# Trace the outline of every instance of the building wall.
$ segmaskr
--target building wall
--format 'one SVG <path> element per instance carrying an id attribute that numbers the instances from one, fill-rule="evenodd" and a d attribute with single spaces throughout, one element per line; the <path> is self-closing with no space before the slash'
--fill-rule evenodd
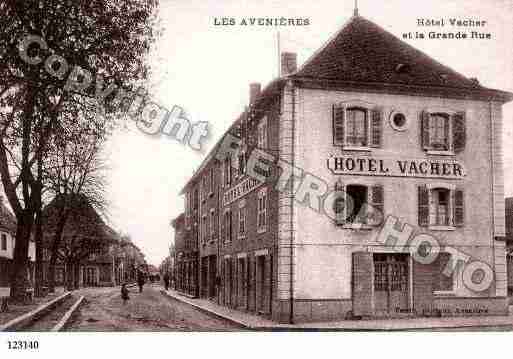
<path id="1" fill-rule="evenodd" d="M 491 296 L 502 295 L 505 282 L 504 251 L 494 240 L 494 235 L 502 235 L 504 218 L 500 216 L 502 175 L 499 161 L 492 161 L 492 157 L 500 153 L 500 143 L 495 139 L 500 138 L 500 106 L 485 102 L 444 99 L 427 97 L 299 89 L 296 92 L 294 160 L 296 166 L 323 179 L 332 189 L 339 177 L 346 183 L 384 185 L 385 213 L 397 216 L 399 220 L 417 227 L 417 185 L 429 183 L 447 183 L 461 185 L 465 191 L 465 225 L 452 231 L 428 232 L 438 238 L 441 244 L 453 246 L 475 258 L 490 264 L 498 273 L 500 292 L 493 288 L 480 296 Z M 294 300 L 351 300 L 351 254 L 357 251 L 388 251 L 375 241 L 377 229 L 356 231 L 337 227 L 331 219 L 305 206 L 295 204 L 293 220 L 294 232 Z M 426 155 L 420 144 L 420 130 L 419 111 L 433 107 L 466 112 L 466 124 L 467 138 L 465 151 L 452 157 L 465 165 L 467 176 L 461 180 L 453 180 L 349 176 L 336 176 L 327 168 L 326 161 L 331 155 L 403 159 L 437 159 L 437 156 Z M 381 106 L 384 110 L 382 146 L 369 152 L 349 152 L 333 146 L 332 137 L 332 105 L 339 101 L 361 100 Z M 392 110 L 402 111 L 408 119 L 408 129 L 403 132 L 394 131 L 389 124 L 388 117 Z M 459 277 L 456 288 L 456 296 L 477 296 L 462 285 Z M 491 114 L 496 125 L 491 129 Z"/>

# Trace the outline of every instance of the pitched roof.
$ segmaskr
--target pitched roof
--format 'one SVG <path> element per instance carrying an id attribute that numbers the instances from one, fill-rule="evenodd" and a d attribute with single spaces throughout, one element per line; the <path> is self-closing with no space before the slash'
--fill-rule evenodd
<path id="1" fill-rule="evenodd" d="M 393 35 L 374 23 L 360 16 L 353 16 L 339 32 L 323 47 L 308 60 L 292 77 L 297 77 L 346 82 L 377 84 L 388 84 L 429 87 L 438 87 L 464 89 L 475 91 L 488 90 L 475 81 L 470 79 L 442 64 Z"/>

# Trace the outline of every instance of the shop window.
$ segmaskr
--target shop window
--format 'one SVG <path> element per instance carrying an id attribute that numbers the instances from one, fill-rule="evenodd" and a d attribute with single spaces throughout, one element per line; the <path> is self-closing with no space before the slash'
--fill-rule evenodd
<path id="1" fill-rule="evenodd" d="M 443 271 L 449 263 L 451 257 L 450 253 L 443 252 L 438 255 L 437 259 L 434 263 L 435 267 L 435 276 L 433 284 L 433 288 L 434 292 L 452 292 L 454 289 L 454 272 L 453 270 L 449 276 Z"/>

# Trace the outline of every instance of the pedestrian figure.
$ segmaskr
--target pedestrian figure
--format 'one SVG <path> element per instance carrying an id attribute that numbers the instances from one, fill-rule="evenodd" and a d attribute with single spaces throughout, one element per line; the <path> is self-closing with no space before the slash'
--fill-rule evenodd
<path id="1" fill-rule="evenodd" d="M 164 275 L 163 280 L 164 278 L 165 290 L 167 291 L 169 290 L 170 278 L 169 274 L 166 272 Z"/>
<path id="2" fill-rule="evenodd" d="M 129 299 L 130 299 L 129 294 L 129 292 L 127 288 L 126 289 L 126 284 L 123 284 L 121 288 L 121 296 L 122 298 L 124 306 Z"/>
<path id="3" fill-rule="evenodd" d="M 143 274 L 140 270 L 138 273 L 138 276 L 137 281 L 139 288 L 139 293 L 142 293 L 143 289 L 143 286 L 145 282 Z"/>

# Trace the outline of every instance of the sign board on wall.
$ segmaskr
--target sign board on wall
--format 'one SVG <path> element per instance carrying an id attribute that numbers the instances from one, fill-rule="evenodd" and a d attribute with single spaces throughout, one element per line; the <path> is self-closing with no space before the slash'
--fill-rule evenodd
<path id="1" fill-rule="evenodd" d="M 227 205 L 231 203 L 244 196 L 262 184 L 263 183 L 258 180 L 250 177 L 245 180 L 234 187 L 227 191 L 223 195 L 223 205 Z"/>
<path id="2" fill-rule="evenodd" d="M 449 159 L 404 159 L 382 158 L 364 157 L 342 156 L 333 156 L 327 159 L 327 166 L 333 174 L 340 175 L 384 176 L 393 177 L 405 177 L 426 178 L 449 179 L 454 180 L 461 179 L 466 176 L 463 164 L 455 160 Z"/>

